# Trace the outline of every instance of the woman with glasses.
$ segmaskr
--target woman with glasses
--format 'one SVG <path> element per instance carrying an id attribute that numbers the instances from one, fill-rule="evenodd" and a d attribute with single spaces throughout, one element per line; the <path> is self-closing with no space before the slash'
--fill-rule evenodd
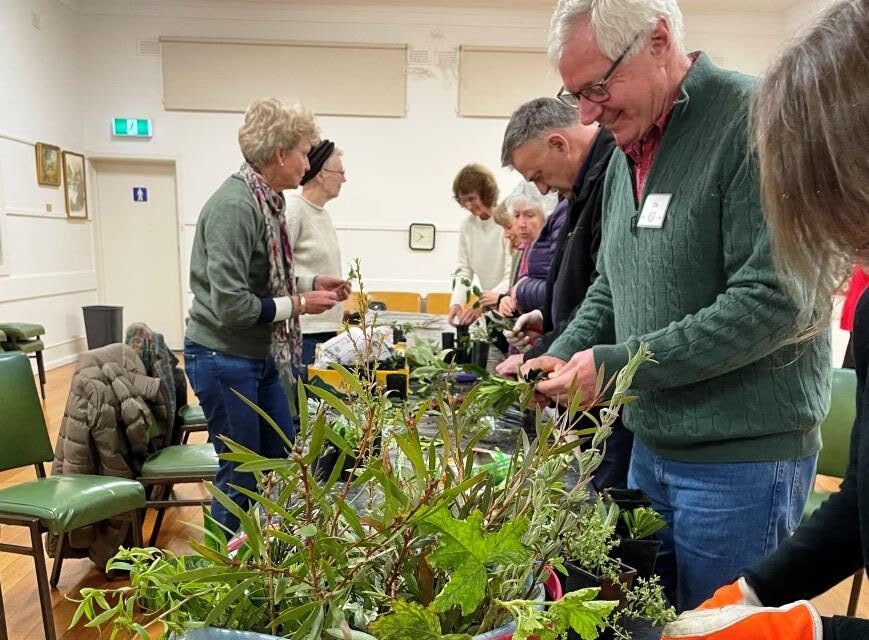
<path id="1" fill-rule="evenodd" d="M 301 180 L 302 191 L 292 193 L 287 199 L 287 225 L 294 256 L 296 271 L 300 276 L 312 276 L 316 274 L 324 274 L 341 279 L 343 273 L 340 248 L 337 235 L 329 213 L 325 205 L 339 196 L 346 178 L 343 162 L 343 153 L 332 141 L 323 140 L 308 153 L 310 167 Z M 299 377 L 307 379 L 305 366 L 313 363 L 317 345 L 334 337 L 343 327 L 343 309 L 341 305 L 336 306 L 320 315 L 302 317 L 301 322 L 303 342 Z"/>
<path id="2" fill-rule="evenodd" d="M 518 268 L 512 280 L 509 293 L 502 295 L 499 301 L 498 312 L 505 317 L 513 317 L 522 312 L 540 308 L 545 302 L 545 287 L 558 236 L 565 220 L 566 206 L 562 206 L 554 213 L 558 200 L 554 191 L 544 197 L 533 183 L 521 181 L 506 200 L 508 210 L 513 214 L 513 227 L 520 242 L 521 251 Z"/>
<path id="3" fill-rule="evenodd" d="M 483 310 L 497 306 L 499 295 L 509 289 L 511 260 L 509 246 L 505 239 L 501 227 L 496 223 L 492 215 L 498 199 L 498 188 L 493 174 L 481 164 L 471 164 L 462 168 L 453 181 L 453 195 L 457 203 L 471 214 L 460 225 L 458 265 L 454 273 L 453 289 L 448 320 L 453 324 L 465 326 L 474 322 Z M 482 293 L 479 306 L 468 305 L 469 289 L 465 283 L 472 282 L 476 276 Z"/>
<path id="4" fill-rule="evenodd" d="M 833 6 L 810 31 L 788 49 L 768 71 L 755 98 L 754 121 L 762 182 L 763 199 L 777 266 L 801 307 L 804 319 L 815 322 L 814 331 L 829 322 L 834 294 L 850 273 L 852 263 L 869 264 L 869 103 L 869 4 L 864 0 L 849 0 Z M 869 621 L 843 617 L 822 618 L 809 601 L 869 564 L 869 413 L 867 387 L 869 380 L 869 294 L 864 293 L 857 305 L 853 329 L 853 341 L 857 378 L 857 417 L 853 429 L 849 466 L 841 487 L 773 553 L 750 568 L 737 581 L 719 589 L 714 596 L 664 629 L 664 640 L 725 640 L 736 638 L 758 640 L 864 640 L 869 637 Z M 805 290 L 815 294 L 807 300 Z"/>

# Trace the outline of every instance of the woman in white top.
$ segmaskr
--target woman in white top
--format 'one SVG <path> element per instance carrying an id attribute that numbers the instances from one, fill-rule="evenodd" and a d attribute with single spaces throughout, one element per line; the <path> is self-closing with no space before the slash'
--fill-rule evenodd
<path id="1" fill-rule="evenodd" d="M 503 231 L 494 220 L 492 214 L 498 199 L 498 188 L 493 174 L 481 164 L 471 164 L 462 168 L 453 182 L 454 199 L 471 214 L 461 224 L 459 236 L 459 253 L 449 314 L 449 320 L 452 324 L 467 325 L 475 321 L 483 310 L 497 306 L 499 294 L 506 292 L 509 286 L 511 261 L 509 247 L 505 241 Z M 481 291 L 479 308 L 464 308 L 468 298 L 468 288 L 462 284 L 462 280 L 472 281 L 476 275 Z"/>
<path id="2" fill-rule="evenodd" d="M 308 156 L 310 168 L 301 181 L 302 193 L 294 192 L 287 197 L 286 218 L 291 245 L 293 249 L 296 273 L 300 275 L 326 274 L 338 278 L 342 278 L 341 255 L 337 235 L 325 205 L 339 195 L 346 179 L 341 150 L 328 140 L 324 140 L 312 148 Z M 343 315 L 342 305 L 337 305 L 330 310 L 316 316 L 306 316 L 301 319 L 302 335 L 302 370 L 298 374 L 305 378 L 306 365 L 313 363 L 316 345 L 333 337 L 342 329 Z"/>

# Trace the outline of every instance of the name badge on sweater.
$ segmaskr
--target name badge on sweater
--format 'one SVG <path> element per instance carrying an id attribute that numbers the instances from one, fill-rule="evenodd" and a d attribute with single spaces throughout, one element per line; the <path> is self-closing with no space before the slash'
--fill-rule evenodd
<path id="1" fill-rule="evenodd" d="M 636 226 L 642 228 L 655 228 L 659 229 L 663 226 L 672 194 L 649 194 L 646 197 Z"/>

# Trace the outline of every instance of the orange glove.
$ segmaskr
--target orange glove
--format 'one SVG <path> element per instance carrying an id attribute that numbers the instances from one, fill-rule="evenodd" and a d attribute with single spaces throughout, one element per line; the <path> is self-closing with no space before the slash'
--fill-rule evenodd
<path id="1" fill-rule="evenodd" d="M 803 600 L 778 608 L 743 605 L 731 605 L 720 608 L 698 609 L 684 613 L 675 621 L 665 626 L 660 640 L 822 640 L 823 635 L 821 619 L 814 607 L 807 601 Z"/>
<path id="2" fill-rule="evenodd" d="M 699 609 L 715 609 L 730 605 L 748 605 L 760 607 L 763 606 L 752 587 L 747 582 L 744 578 L 740 578 L 732 583 L 719 588 L 712 596 L 697 607 Z"/>

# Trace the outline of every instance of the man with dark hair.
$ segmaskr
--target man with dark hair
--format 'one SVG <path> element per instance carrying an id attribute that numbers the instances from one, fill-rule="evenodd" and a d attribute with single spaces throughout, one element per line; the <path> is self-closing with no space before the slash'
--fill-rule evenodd
<path id="1" fill-rule="evenodd" d="M 501 157 L 503 166 L 512 166 L 543 193 L 555 190 L 563 197 L 559 207 L 567 207 L 567 216 L 558 238 L 546 285 L 546 294 L 544 307 L 524 313 L 506 335 L 513 344 L 526 352 L 525 359 L 542 354 L 567 325 L 574 311 L 582 302 L 588 288 L 597 276 L 595 265 L 601 238 L 602 195 L 605 173 L 614 145 L 612 135 L 596 125 L 584 125 L 579 120 L 577 111 L 554 98 L 538 98 L 525 103 L 513 113 L 505 131 Z M 608 440 L 604 461 L 595 473 L 596 488 L 625 487 L 633 435 L 619 423 Z M 524 357 L 519 353 L 498 366 L 498 373 L 513 376 Z"/>

